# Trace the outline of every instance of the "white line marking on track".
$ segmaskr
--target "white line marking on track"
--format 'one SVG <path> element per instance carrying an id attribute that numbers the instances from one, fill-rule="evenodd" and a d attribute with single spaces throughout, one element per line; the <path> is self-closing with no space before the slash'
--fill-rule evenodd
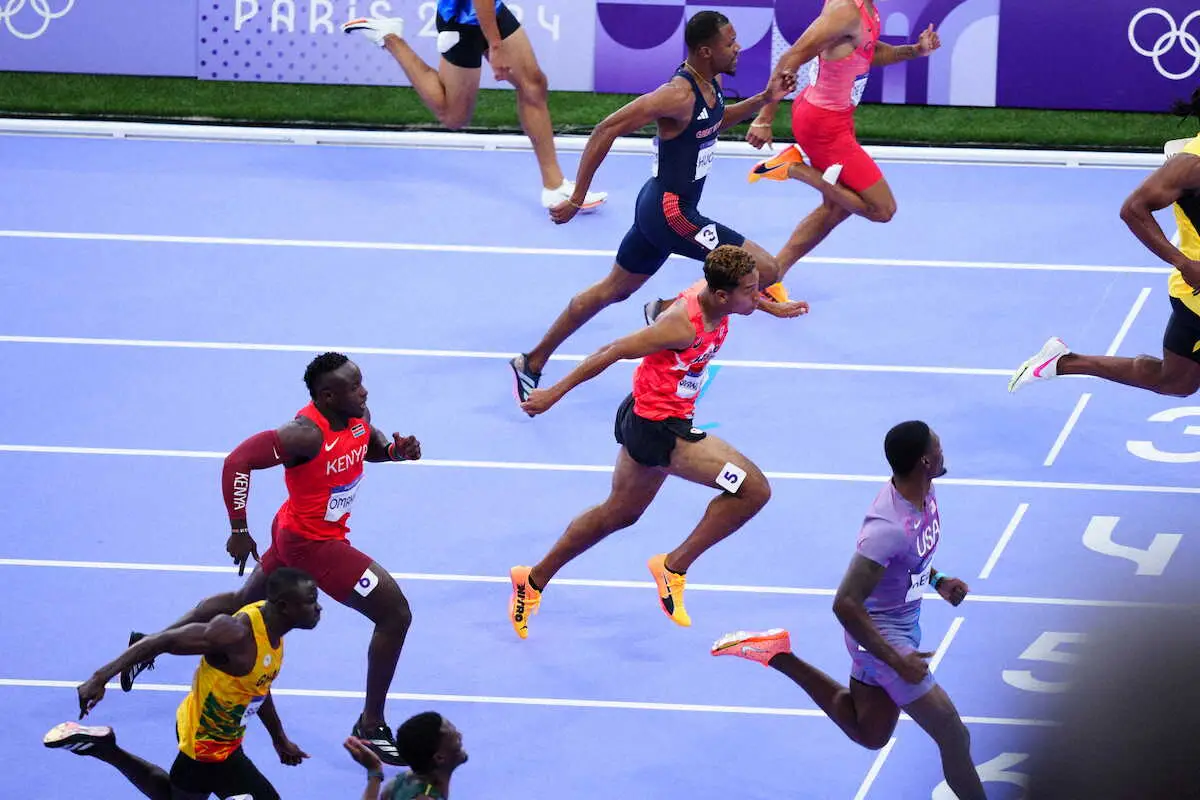
<path id="1" fill-rule="evenodd" d="M 1082 414 L 1092 395 L 1088 393 L 1082 394 L 1058 435 L 1043 463 L 1044 466 L 1048 467 L 1053 465 Z"/>
<path id="2" fill-rule="evenodd" d="M 540 706 L 734 714 L 800 717 L 825 717 L 820 709 L 685 704 L 652 702 L 529 697 L 392 692 L 387 695 L 389 700 Z M 362 699 L 366 694 L 360 691 L 272 688 L 272 694 L 285 696 L 350 699 Z M 74 689 L 83 681 L 47 680 L 4 678 L 0 680 L 0 687 L 27 688 Z M 963 717 L 964 722 L 971 724 L 1035 727 L 1053 727 L 1056 723 L 1047 720 L 987 717 Z M 139 684 L 134 685 L 134 691 L 185 693 L 191 689 L 190 685 L 162 684 Z M 120 683 L 106 684 L 106 689 L 116 690 Z M 909 720 L 906 714 L 900 719 Z"/>
<path id="3" fill-rule="evenodd" d="M 1008 523 L 995 547 L 986 562 L 979 576 L 980 579 L 987 579 L 991 573 L 1029 507 L 1029 503 L 1021 503 Z"/>
<path id="4" fill-rule="evenodd" d="M 864 800 L 896 743 L 897 737 L 892 737 L 883 748 L 881 748 L 877 756 L 873 762 L 858 791 L 854 797 L 854 800 Z"/>
<path id="5" fill-rule="evenodd" d="M 1131 493 L 1200 495 L 1200 487 L 1021 480 L 972 478 L 938 478 L 939 485 L 999 488 L 1018 488 Z M 116 456 L 223 459 L 227 452 L 37 445 L 0 444 L 0 453 L 55 454 Z M 423 459 L 395 465 L 402 468 L 437 467 L 446 468 L 599 473 L 612 473 L 613 466 L 521 462 Z M 886 483 L 891 477 L 885 475 L 768 471 L 764 473 L 769 479 L 811 481 Z"/>
<path id="6" fill-rule="evenodd" d="M 194 573 L 236 574 L 236 566 L 199 565 L 16 558 L 0 558 L 0 566 L 17 567 Z M 980 595 L 972 593 L 965 602 L 1107 608 L 1193 610 L 1200 605 L 1191 605 L 1118 600 L 1098 600 L 1069 598 Z M 836 590 L 832 588 L 713 584 L 688 583 L 689 591 L 796 596 L 833 597 Z M 436 573 L 398 572 L 388 570 L 399 581 L 427 581 L 431 582 L 509 584 L 509 576 Z M 568 578 L 556 578 L 553 584 L 561 586 L 650 590 L 655 588 L 653 581 Z M 931 592 L 924 595 L 926 600 L 942 600 L 938 594 Z"/>
<path id="7" fill-rule="evenodd" d="M 0 238 L 130 242 L 137 243 L 318 248 L 336 249 L 529 255 L 595 257 L 615 257 L 616 250 L 524 247 L 518 246 L 388 242 L 244 237 L 226 237 L 149 234 L 18 230 L 0 230 Z M 1170 274 L 1171 268 L 1112 265 L 1095 265 L 1007 262 L 831 257 L 804 257 L 802 263 L 841 265 L 869 265 L 874 266 L 1081 272 L 1136 274 Z M 676 259 L 690 260 L 682 256 L 672 255 Z"/>
<path id="8" fill-rule="evenodd" d="M 1106 356 L 1115 356 L 1140 312 L 1144 306 L 1152 289 L 1143 287 L 1106 352 Z"/>
<path id="9" fill-rule="evenodd" d="M 353 355 L 382 355 L 386 356 L 509 360 L 518 353 L 459 350 L 312 345 L 136 339 L 0 335 L 0 343 L 180 349 L 317 353 L 335 351 Z M 715 366 L 731 367 L 828 371 L 985 376 L 1009 376 L 1012 369 L 929 366 L 846 364 L 839 363 L 717 359 L 710 362 Z M 587 356 L 574 354 L 555 354 L 550 357 L 551 361 L 580 362 Z M 628 365 L 636 365 L 637 360 L 625 360 Z"/>

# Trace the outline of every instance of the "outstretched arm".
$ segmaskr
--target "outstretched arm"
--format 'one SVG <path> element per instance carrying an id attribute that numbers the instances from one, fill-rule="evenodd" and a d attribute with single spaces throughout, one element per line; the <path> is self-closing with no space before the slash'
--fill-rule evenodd
<path id="1" fill-rule="evenodd" d="M 103 698 L 107 681 L 124 670 L 164 653 L 176 655 L 214 655 L 221 654 L 253 635 L 249 628 L 229 615 L 219 615 L 206 623 L 192 623 L 144 637 L 126 649 L 120 656 L 101 667 L 85 682 L 78 687 L 81 719 Z"/>
<path id="2" fill-rule="evenodd" d="M 940 47 L 940 38 L 931 23 L 920 35 L 916 43 L 898 46 L 893 46 L 881 41 L 877 43 L 872 63 L 873 66 L 885 66 L 922 57 L 926 57 Z"/>
<path id="3" fill-rule="evenodd" d="M 741 101 L 726 108 L 721 127 L 722 131 L 741 123 L 760 110 L 769 103 L 778 103 L 794 90 L 796 85 L 796 78 L 794 73 L 774 73 L 770 77 L 767 85 L 764 90 L 750 98 Z"/>
<path id="4" fill-rule="evenodd" d="M 795 75 L 799 68 L 828 48 L 855 35 L 861 23 L 858 10 L 851 0 L 834 0 L 825 6 L 820 14 L 793 45 L 782 55 L 776 65 L 774 73 Z M 769 128 L 774 119 L 779 101 L 766 103 L 755 120 L 754 126 Z"/>
<path id="5" fill-rule="evenodd" d="M 570 220 L 582 205 L 595 173 L 617 138 L 631 134 L 660 119 L 685 120 L 689 118 L 693 105 L 692 90 L 687 84 L 670 82 L 632 101 L 608 116 L 597 125 L 590 136 L 581 155 L 573 193 L 567 202 L 551 209 L 551 215 L 555 222 L 560 224 Z"/>
<path id="6" fill-rule="evenodd" d="M 1153 253 L 1165 262 L 1181 270 L 1185 281 L 1196 290 L 1200 291 L 1200 263 L 1191 260 L 1171 243 L 1154 217 L 1153 212 L 1167 207 L 1181 198 L 1185 192 L 1200 190 L 1200 157 L 1187 153 L 1181 153 L 1171 157 L 1130 194 L 1123 204 L 1120 214 L 1122 219 L 1137 238 Z"/>
<path id="7" fill-rule="evenodd" d="M 655 320 L 654 324 L 604 346 L 586 358 L 554 385 L 545 389 L 534 390 L 522 405 L 522 409 L 532 417 L 545 412 L 574 387 L 597 376 L 617 361 L 628 359 L 638 359 L 662 350 L 687 348 L 695 339 L 695 330 L 687 315 L 685 305 L 680 303 L 673 306 Z"/>

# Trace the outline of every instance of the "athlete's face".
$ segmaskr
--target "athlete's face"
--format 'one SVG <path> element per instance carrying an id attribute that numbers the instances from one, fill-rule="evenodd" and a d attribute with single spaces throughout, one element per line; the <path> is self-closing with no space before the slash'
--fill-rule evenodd
<path id="1" fill-rule="evenodd" d="M 362 373 L 355 363 L 349 361 L 330 374 L 321 394 L 326 407 L 346 417 L 363 417 L 366 412 L 367 391 L 362 381 Z"/>
<path id="2" fill-rule="evenodd" d="M 442 769 L 452 770 L 468 760 L 468 755 L 463 747 L 463 738 L 461 733 L 449 720 L 443 719 L 441 731 L 441 744 L 438 751 L 435 755 L 435 760 Z"/>
<path id="3" fill-rule="evenodd" d="M 322 609 L 318 601 L 318 591 L 316 585 L 311 581 L 304 581 L 298 585 L 294 591 L 286 595 L 282 603 L 283 609 L 295 628 L 310 630 L 316 627 L 321 615 Z"/>
<path id="4" fill-rule="evenodd" d="M 944 459 L 944 455 L 939 437 L 934 432 L 931 436 L 931 443 L 928 451 L 922 460 L 925 468 L 927 477 L 933 479 L 944 476 L 947 472 Z"/>
<path id="5" fill-rule="evenodd" d="M 722 290 L 729 313 L 733 314 L 748 315 L 756 310 L 759 291 L 758 286 L 759 281 L 758 270 L 754 269 L 740 280 L 738 286 L 730 291 Z"/>
<path id="6" fill-rule="evenodd" d="M 710 56 L 715 72 L 732 76 L 736 74 L 737 60 L 741 48 L 736 39 L 736 32 L 732 24 L 722 26 L 710 44 L 706 46 L 710 51 Z"/>

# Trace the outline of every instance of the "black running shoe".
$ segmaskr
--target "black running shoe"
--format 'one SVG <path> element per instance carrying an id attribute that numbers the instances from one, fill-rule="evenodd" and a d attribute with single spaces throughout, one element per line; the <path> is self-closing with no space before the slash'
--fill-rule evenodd
<path id="1" fill-rule="evenodd" d="M 515 377 L 515 394 L 519 403 L 525 402 L 533 390 L 537 388 L 542 374 L 529 371 L 526 365 L 526 355 L 522 354 L 511 359 L 509 363 Z"/>
<path id="2" fill-rule="evenodd" d="M 154 659 L 149 659 L 121 672 L 120 677 L 120 683 L 121 687 L 124 692 L 130 692 L 137 676 L 148 669 L 154 669 Z M 145 634 L 135 631 L 130 634 L 128 646 L 133 646 L 136 642 L 145 637 Z"/>
<path id="3" fill-rule="evenodd" d="M 643 308 L 644 318 L 647 326 L 652 325 L 658 316 L 662 311 L 665 305 L 663 300 L 659 299 L 655 299 L 646 303 Z"/>
<path id="4" fill-rule="evenodd" d="M 380 758 L 382 762 L 394 766 L 409 766 L 400 756 L 392 732 L 385 723 L 364 727 L 361 716 L 356 722 L 351 735 L 361 740 Z"/>
<path id="5" fill-rule="evenodd" d="M 67 749 L 79 755 L 94 755 L 103 748 L 115 746 L 115 735 L 109 726 L 84 726 L 74 722 L 66 722 L 57 725 L 44 735 L 43 742 L 46 747 Z"/>

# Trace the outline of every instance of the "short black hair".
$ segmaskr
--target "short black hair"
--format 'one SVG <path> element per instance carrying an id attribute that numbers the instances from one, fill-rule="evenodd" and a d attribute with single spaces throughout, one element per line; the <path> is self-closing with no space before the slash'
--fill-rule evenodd
<path id="1" fill-rule="evenodd" d="M 306 368 L 304 375 L 304 382 L 311 396 L 315 398 L 316 392 L 319 386 L 320 380 L 323 376 L 338 369 L 348 362 L 349 358 L 342 353 L 326 352 L 313 359 Z"/>
<path id="2" fill-rule="evenodd" d="M 910 420 L 896 425 L 886 434 L 884 444 L 885 456 L 895 475 L 907 475 L 912 471 L 923 456 L 928 452 L 932 439 L 931 429 L 924 421 Z"/>
<path id="3" fill-rule="evenodd" d="M 290 567 L 280 567 L 271 572 L 267 580 L 267 599 L 273 603 L 278 602 L 285 596 L 296 591 L 300 585 L 306 582 L 315 583 L 314 579 L 305 571 Z"/>
<path id="4" fill-rule="evenodd" d="M 397 728 L 395 740 L 397 749 L 402 760 L 416 773 L 426 773 L 433 769 L 435 756 L 441 745 L 443 717 L 435 711 L 426 711 L 411 717 Z"/>
<path id="5" fill-rule="evenodd" d="M 685 27 L 685 43 L 689 51 L 693 51 L 697 48 L 709 43 L 729 21 L 725 15 L 717 11 L 705 10 L 697 13 L 690 18 Z"/>

